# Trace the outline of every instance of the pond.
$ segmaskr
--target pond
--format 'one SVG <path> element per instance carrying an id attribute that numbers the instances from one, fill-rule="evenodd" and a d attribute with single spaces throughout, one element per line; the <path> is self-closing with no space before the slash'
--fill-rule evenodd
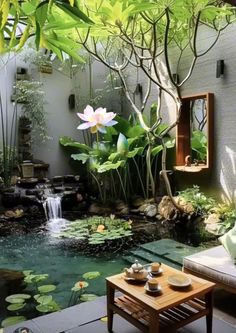
<path id="1" fill-rule="evenodd" d="M 89 286 L 86 292 L 101 295 L 105 295 L 105 277 L 118 273 L 128 264 L 122 258 L 122 254 L 102 254 L 100 257 L 84 255 L 75 250 L 69 249 L 65 246 L 61 246 L 61 241 L 51 237 L 46 233 L 37 234 L 31 233 L 23 235 L 13 235 L 0 238 L 0 268 L 22 271 L 25 270 L 34 270 L 36 274 L 46 273 L 50 275 L 46 283 L 54 284 L 58 287 L 52 294 L 61 306 L 62 308 L 67 307 L 72 288 L 76 282 L 83 280 L 82 275 L 87 272 L 92 271 L 99 271 L 102 275 L 95 279 L 89 281 Z M 1 313 L 0 319 L 3 319 Z"/>

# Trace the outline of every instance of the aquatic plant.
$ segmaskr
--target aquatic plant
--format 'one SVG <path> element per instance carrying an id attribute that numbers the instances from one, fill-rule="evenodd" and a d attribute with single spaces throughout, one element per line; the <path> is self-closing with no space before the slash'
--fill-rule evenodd
<path id="1" fill-rule="evenodd" d="M 24 281 L 26 285 L 25 291 L 28 293 L 14 294 L 9 296 L 5 299 L 7 303 L 11 303 L 7 306 L 7 310 L 17 314 L 14 316 L 10 316 L 3 320 L 1 324 L 4 327 L 12 325 L 27 319 L 25 316 L 19 315 L 23 311 L 24 313 L 33 309 L 40 313 L 47 313 L 54 312 L 60 310 L 59 304 L 54 300 L 52 295 L 48 294 L 56 289 L 56 286 L 52 284 L 45 284 L 41 285 L 41 283 L 48 279 L 49 275 L 47 274 L 34 274 L 32 270 L 23 271 L 24 276 Z"/>
<path id="2" fill-rule="evenodd" d="M 106 131 L 105 127 L 112 126 L 118 123 L 116 122 L 118 121 L 112 120 L 116 115 L 115 113 L 111 112 L 106 112 L 106 108 L 102 108 L 100 107 L 95 110 L 89 105 L 87 105 L 85 109 L 83 114 L 81 113 L 77 113 L 78 117 L 84 121 L 86 121 L 85 122 L 81 124 L 76 128 L 82 130 L 90 128 L 91 133 L 97 133 L 98 131 L 102 133 L 106 133 Z"/>
<path id="3" fill-rule="evenodd" d="M 95 216 L 84 219 L 72 221 L 70 224 L 66 225 L 61 232 L 51 235 L 58 238 L 65 238 L 74 239 L 80 241 L 86 241 L 90 245 L 99 245 L 103 244 L 107 241 L 111 241 L 129 237 L 132 236 L 131 225 L 131 221 L 126 221 L 122 219 L 117 219 L 113 217 L 106 217 Z"/>
<path id="4" fill-rule="evenodd" d="M 49 278 L 49 274 L 36 274 L 31 270 L 23 271 L 25 277 L 23 281 L 27 284 L 25 289 L 27 293 L 15 294 L 10 295 L 5 298 L 5 302 L 10 303 L 7 307 L 7 310 L 14 313 L 14 316 L 10 316 L 6 318 L 1 322 L 1 326 L 5 328 L 5 327 L 13 325 L 23 321 L 28 320 L 26 316 L 20 315 L 23 310 L 25 315 L 33 309 L 40 313 L 49 313 L 57 311 L 61 309 L 60 305 L 53 299 L 53 295 L 48 294 L 56 290 L 56 286 L 52 284 L 39 285 L 44 281 Z M 68 307 L 79 303 L 94 300 L 97 296 L 94 294 L 90 294 L 84 292 L 89 285 L 88 281 L 79 281 L 74 284 L 71 290 L 71 296 L 68 303 Z M 84 280 L 89 280 L 94 279 L 100 276 L 100 273 L 96 271 L 87 272 L 82 275 Z"/>
<path id="5" fill-rule="evenodd" d="M 88 288 L 89 284 L 87 281 L 79 281 L 75 283 L 71 290 L 71 295 L 70 299 L 68 303 L 68 306 L 71 306 L 79 303 L 93 300 L 97 298 L 97 295 L 89 293 L 89 294 L 84 291 Z M 88 272 L 84 274 L 82 276 L 84 280 L 89 280 L 94 279 L 100 276 L 100 273 L 96 271 L 92 272 Z"/>

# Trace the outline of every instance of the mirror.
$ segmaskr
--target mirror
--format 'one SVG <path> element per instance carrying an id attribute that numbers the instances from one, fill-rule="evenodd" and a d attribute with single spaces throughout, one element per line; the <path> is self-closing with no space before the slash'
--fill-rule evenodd
<path id="1" fill-rule="evenodd" d="M 182 102 L 181 113 L 178 125 L 177 126 L 176 151 L 176 165 L 175 169 L 180 171 L 197 172 L 210 169 L 212 165 L 213 149 L 213 108 L 214 96 L 211 92 L 202 94 L 189 96 L 182 98 Z"/>

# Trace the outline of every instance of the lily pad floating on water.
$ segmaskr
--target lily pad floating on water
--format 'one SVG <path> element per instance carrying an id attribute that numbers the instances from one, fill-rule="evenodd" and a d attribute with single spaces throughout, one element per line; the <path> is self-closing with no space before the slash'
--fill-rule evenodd
<path id="1" fill-rule="evenodd" d="M 119 219 L 114 218 L 114 216 L 108 217 L 93 216 L 85 219 L 73 221 L 64 228 L 60 233 L 52 236 L 59 238 L 63 238 L 74 239 L 78 241 L 87 241 L 91 245 L 99 245 L 103 244 L 107 241 L 117 240 L 123 238 L 132 236 L 132 233 L 130 221 Z"/>
<path id="2" fill-rule="evenodd" d="M 8 317 L 1 322 L 2 327 L 6 328 L 5 327 L 17 324 L 26 320 L 26 317 L 22 316 L 11 316 L 9 317 Z"/>

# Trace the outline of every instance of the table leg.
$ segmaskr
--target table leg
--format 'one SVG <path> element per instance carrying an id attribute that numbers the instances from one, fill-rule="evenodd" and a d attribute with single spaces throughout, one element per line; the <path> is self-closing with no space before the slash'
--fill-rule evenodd
<path id="1" fill-rule="evenodd" d="M 115 290 L 110 284 L 107 280 L 107 313 L 108 323 L 107 321 L 108 331 L 111 332 L 112 332 L 113 322 L 113 316 L 114 314 L 112 309 L 110 309 L 110 305 L 113 304 L 114 304 L 114 300 Z"/>
<path id="2" fill-rule="evenodd" d="M 210 311 L 209 312 L 206 316 L 206 323 L 207 333 L 212 333 L 212 325 L 213 309 L 213 292 L 211 291 L 205 295 L 206 308 Z"/>
<path id="3" fill-rule="evenodd" d="M 149 312 L 150 319 L 149 320 L 149 333 L 159 333 L 159 315 L 155 312 Z"/>

